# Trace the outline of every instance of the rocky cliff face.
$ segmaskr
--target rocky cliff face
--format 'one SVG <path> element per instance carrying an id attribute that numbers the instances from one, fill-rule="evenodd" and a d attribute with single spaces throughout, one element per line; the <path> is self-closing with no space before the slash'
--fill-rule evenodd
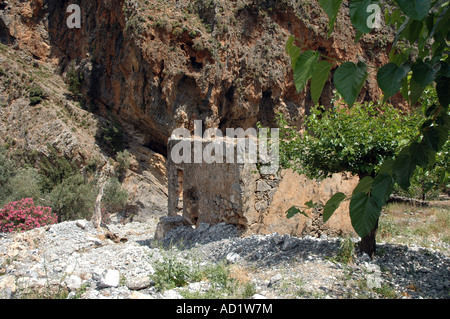
<path id="1" fill-rule="evenodd" d="M 205 127 L 251 127 L 258 121 L 272 125 L 276 112 L 284 112 L 292 122 L 297 124 L 311 105 L 309 93 L 297 94 L 294 88 L 288 58 L 284 51 L 284 44 L 291 33 L 298 38 L 300 44 L 335 58 L 354 61 L 363 60 L 375 66 L 385 63 L 389 37 L 381 31 L 364 37 L 356 46 L 349 35 L 354 33 L 350 22 L 344 13 L 348 10 L 345 4 L 332 37 L 327 37 L 327 18 L 316 1 L 221 1 L 209 0 L 187 1 L 182 0 L 158 1 L 120 0 L 79 1 L 81 12 L 81 29 L 69 29 L 66 24 L 68 1 L 53 1 L 35 0 L 30 2 L 2 1 L 3 38 L 14 39 L 19 47 L 27 49 L 38 59 L 53 59 L 64 73 L 73 62 L 83 76 L 83 90 L 88 101 L 113 112 L 122 120 L 142 130 L 146 136 L 145 144 L 156 151 L 165 152 L 167 139 L 174 127 L 182 126 L 191 127 L 195 119 L 203 120 Z M 361 99 L 370 100 L 379 96 L 372 76 L 364 89 Z M 328 105 L 332 96 L 333 84 L 328 82 L 321 103 Z"/>
<path id="2" fill-rule="evenodd" d="M 284 50 L 287 38 L 291 33 L 297 37 L 300 44 L 335 58 L 355 61 L 362 60 L 376 67 L 386 62 L 390 35 L 380 30 L 364 37 L 358 44 L 353 44 L 353 30 L 346 13 L 348 6 L 345 0 L 332 37 L 327 37 L 327 18 L 316 1 L 271 0 L 255 1 L 246 0 L 228 1 L 206 0 L 189 1 L 185 0 L 152 1 L 136 0 L 77 0 L 81 10 L 81 28 L 69 29 L 66 23 L 69 14 L 65 10 L 72 1 L 34 0 L 30 1 L 2 0 L 0 4 L 0 36 L 2 42 L 30 55 L 39 63 L 44 64 L 66 78 L 69 71 L 75 71 L 80 79 L 83 104 L 99 116 L 107 117 L 112 114 L 123 124 L 127 137 L 127 147 L 136 159 L 125 182 L 138 198 L 156 185 L 157 190 L 149 201 L 154 202 L 165 197 L 164 158 L 158 154 L 166 155 L 167 141 L 173 129 L 179 127 L 193 128 L 193 120 L 202 120 L 205 128 L 252 127 L 259 121 L 264 125 L 274 125 L 275 113 L 282 112 L 292 124 L 300 124 L 312 104 L 309 92 L 298 94 L 294 87 L 289 59 Z M 363 101 L 375 99 L 380 94 L 375 85 L 375 75 L 371 74 L 360 97 Z M 321 99 L 322 104 L 329 105 L 333 95 L 333 84 L 328 81 Z M 149 203 L 135 203 L 136 208 Z"/>

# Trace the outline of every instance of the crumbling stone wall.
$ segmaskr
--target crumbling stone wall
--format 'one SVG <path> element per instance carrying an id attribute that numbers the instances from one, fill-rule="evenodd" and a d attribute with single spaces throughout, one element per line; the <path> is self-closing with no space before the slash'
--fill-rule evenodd
<path id="1" fill-rule="evenodd" d="M 277 190 L 279 184 L 281 180 L 279 174 L 269 175 L 260 175 L 260 179 L 257 180 L 255 196 L 256 199 L 255 208 L 259 213 L 264 213 L 268 207 L 269 207 L 273 200 L 273 198 Z"/>
<path id="2" fill-rule="evenodd" d="M 348 203 L 343 203 L 326 225 L 322 221 L 322 209 L 317 209 L 308 212 L 308 218 L 300 214 L 291 219 L 286 219 L 286 211 L 292 206 L 302 206 L 309 200 L 325 203 L 335 193 L 340 191 L 350 195 L 358 181 L 357 177 L 346 174 L 335 174 L 330 178 L 320 181 L 311 180 L 304 176 L 288 170 L 281 170 L 275 174 L 261 174 L 256 163 L 226 163 L 225 157 L 222 163 L 194 163 L 193 153 L 190 163 L 175 163 L 170 156 L 173 147 L 181 139 L 169 139 L 168 178 L 168 208 L 169 216 L 161 221 L 158 234 L 159 239 L 164 237 L 164 233 L 177 226 L 186 225 L 198 226 L 202 223 L 213 224 L 223 223 L 236 225 L 242 235 L 279 233 L 295 236 L 313 235 L 318 237 L 323 234 L 332 235 L 340 235 L 352 233 L 351 223 L 348 214 Z M 203 140 L 202 149 L 211 141 Z"/>
<path id="3" fill-rule="evenodd" d="M 255 181 L 257 170 L 256 163 L 237 163 L 237 159 L 234 163 L 227 163 L 224 155 L 222 163 L 195 163 L 195 156 L 192 152 L 190 162 L 177 163 L 169 155 L 168 166 L 168 208 L 169 216 L 174 217 L 178 215 L 183 217 L 185 221 L 197 226 L 201 223 L 215 224 L 223 222 L 236 225 L 242 229 L 247 228 L 248 221 L 245 216 L 254 210 Z M 170 139 L 169 144 L 169 153 L 170 155 L 174 146 L 181 141 L 190 142 L 192 151 L 194 147 L 194 140 L 184 139 Z M 202 146 L 202 152 L 211 140 L 201 140 Z M 224 147 L 226 142 L 223 139 Z"/>

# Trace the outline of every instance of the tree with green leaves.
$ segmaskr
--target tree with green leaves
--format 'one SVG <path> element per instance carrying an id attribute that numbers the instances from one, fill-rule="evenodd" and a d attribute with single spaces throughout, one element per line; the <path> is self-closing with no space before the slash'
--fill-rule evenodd
<path id="1" fill-rule="evenodd" d="M 448 108 L 450 99 L 450 63 L 448 42 L 450 35 L 450 6 L 448 1 L 414 0 L 386 1 L 390 6 L 385 8 L 385 23 L 395 28 L 396 33 L 389 57 L 390 62 L 378 68 L 354 61 L 338 61 L 297 44 L 293 35 L 287 40 L 286 51 L 290 55 L 296 89 L 301 92 L 310 81 L 311 94 L 314 104 L 318 102 L 325 84 L 334 68 L 333 82 L 338 92 L 350 108 L 353 106 L 368 76 L 368 68 L 376 70 L 378 85 L 383 92 L 385 102 L 399 92 L 411 107 L 418 102 L 426 89 L 431 86 L 436 89 L 438 101 L 425 109 L 422 115 L 423 120 L 415 136 L 395 154 L 386 158 L 375 174 L 362 178 L 350 197 L 342 193 L 335 194 L 325 203 L 323 216 L 325 223 L 344 200 L 350 200 L 350 217 L 354 229 L 361 238 L 361 251 L 373 256 L 376 246 L 375 237 L 382 208 L 386 205 L 396 184 L 407 191 L 411 182 L 411 178 L 418 167 L 427 170 L 435 163 L 436 156 L 447 142 L 450 123 Z M 356 30 L 356 42 L 364 35 L 372 31 L 371 25 L 374 5 L 380 7 L 380 0 L 351 0 L 349 6 L 349 13 L 352 24 Z M 329 18 L 329 32 L 331 33 L 343 0 L 319 0 L 320 5 Z"/>
<path id="2" fill-rule="evenodd" d="M 349 172 L 362 178 L 375 175 L 378 168 L 386 159 L 396 155 L 400 149 L 408 143 L 410 139 L 419 133 L 418 127 L 423 120 L 421 116 L 415 112 L 405 112 L 388 105 L 370 102 L 370 103 L 356 103 L 351 109 L 343 108 L 331 108 L 327 109 L 321 106 L 313 107 L 304 124 L 305 132 L 299 135 L 297 129 L 290 126 L 280 113 L 278 120 L 281 138 L 280 145 L 281 157 L 280 162 L 283 167 L 292 169 L 313 179 L 320 179 L 330 177 L 333 173 Z"/>

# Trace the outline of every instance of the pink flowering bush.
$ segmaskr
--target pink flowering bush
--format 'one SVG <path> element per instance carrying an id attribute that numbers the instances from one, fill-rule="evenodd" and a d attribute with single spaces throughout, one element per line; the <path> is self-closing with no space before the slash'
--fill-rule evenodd
<path id="1" fill-rule="evenodd" d="M 50 207 L 35 206 L 32 198 L 26 198 L 19 201 L 10 202 L 4 206 L 4 208 L 0 210 L 0 232 L 7 232 L 24 231 L 48 225 L 57 223 L 57 216 L 52 211 Z"/>

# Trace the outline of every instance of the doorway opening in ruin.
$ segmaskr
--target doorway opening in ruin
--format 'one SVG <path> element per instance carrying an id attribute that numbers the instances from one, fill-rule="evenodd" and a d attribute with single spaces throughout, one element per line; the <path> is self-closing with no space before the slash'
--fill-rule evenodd
<path id="1" fill-rule="evenodd" d="M 183 214 L 183 183 L 184 171 L 180 169 L 178 169 L 177 172 L 177 203 L 176 207 L 177 211 L 177 215 L 182 216 Z"/>

